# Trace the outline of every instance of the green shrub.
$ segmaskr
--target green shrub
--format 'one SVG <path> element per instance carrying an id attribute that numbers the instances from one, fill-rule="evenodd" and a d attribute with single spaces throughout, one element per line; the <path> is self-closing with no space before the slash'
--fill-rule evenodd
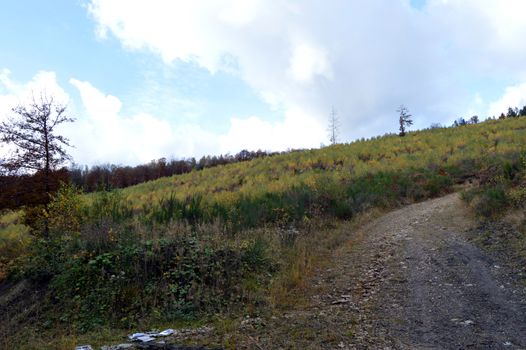
<path id="1" fill-rule="evenodd" d="M 65 235 L 72 236 L 78 235 L 80 231 L 82 223 L 82 211 L 81 213 L 83 199 L 81 190 L 70 184 L 64 184 L 63 182 L 58 190 L 52 197 L 47 209 L 47 213 L 49 222 L 49 228 L 52 234 L 63 236 Z"/>
<path id="2" fill-rule="evenodd" d="M 122 222 L 133 217 L 134 212 L 130 202 L 125 199 L 121 191 L 115 190 L 111 191 L 101 191 L 90 195 L 88 203 L 82 207 L 84 220 L 88 222 L 98 222 L 110 220 L 110 221 L 118 223 Z"/>
<path id="3" fill-rule="evenodd" d="M 267 252 L 268 248 L 267 242 L 263 238 L 258 236 L 250 245 L 245 249 L 242 256 L 242 260 L 248 270 L 255 271 L 263 271 L 267 270 L 272 269 L 272 263 Z"/>
<path id="4" fill-rule="evenodd" d="M 271 272 L 273 268 L 267 255 L 267 246 L 263 239 L 257 239 L 244 247 L 212 246 L 194 236 L 176 235 L 169 239 L 150 240 L 137 244 L 118 246 L 103 253 L 96 254 L 86 251 L 81 251 L 71 255 L 64 255 L 49 251 L 60 247 L 47 244 L 33 255 L 34 260 L 27 262 L 23 275 L 41 283 L 49 280 L 50 297 L 56 312 L 56 322 L 66 322 L 82 332 L 104 324 L 128 327 L 143 318 L 160 318 L 165 321 L 177 318 L 192 318 L 204 312 L 226 311 L 237 303 L 247 302 L 245 293 L 242 288 L 243 280 L 265 271 Z"/>
<path id="5" fill-rule="evenodd" d="M 469 203 L 474 210 L 476 214 L 482 217 L 489 218 L 496 217 L 502 214 L 509 206 L 510 202 L 503 187 L 501 186 L 488 186 L 477 189 L 469 191 L 463 195 L 463 199 Z"/>
<path id="6" fill-rule="evenodd" d="M 482 172 L 480 187 L 463 193 L 463 199 L 468 202 L 477 214 L 482 217 L 489 218 L 497 217 L 505 212 L 509 207 L 514 206 L 521 209 L 526 203 L 526 180 L 523 174 L 525 170 L 524 154 L 512 154 L 507 158 L 499 160 L 493 159 L 492 163 Z"/>

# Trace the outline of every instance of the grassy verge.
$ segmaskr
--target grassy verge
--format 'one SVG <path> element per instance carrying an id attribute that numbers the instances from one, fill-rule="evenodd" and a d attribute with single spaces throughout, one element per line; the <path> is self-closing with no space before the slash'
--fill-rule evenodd
<path id="1" fill-rule="evenodd" d="M 494 253 L 517 273 L 513 279 L 526 286 L 526 152 L 512 159 L 490 168 L 482 174 L 479 185 L 462 193 L 463 198 L 480 218 L 480 226 L 471 233 L 471 239 L 481 247 Z"/>

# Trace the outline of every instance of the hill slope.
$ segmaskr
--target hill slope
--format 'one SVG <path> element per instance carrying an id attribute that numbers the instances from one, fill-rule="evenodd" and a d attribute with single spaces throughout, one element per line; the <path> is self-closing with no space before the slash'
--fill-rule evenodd
<path id="1" fill-rule="evenodd" d="M 137 205 L 168 196 L 172 192 L 180 199 L 197 194 L 202 194 L 208 200 L 216 200 L 222 202 L 232 201 L 233 193 L 244 195 L 258 195 L 264 193 L 285 191 L 292 186 L 300 184 L 314 185 L 321 176 L 328 176 L 339 181 L 348 181 L 381 171 L 396 171 L 421 168 L 436 169 L 454 168 L 463 162 L 513 153 L 524 149 L 526 142 L 526 118 L 514 118 L 452 128 L 442 128 L 413 132 L 402 138 L 396 135 L 391 135 L 345 144 L 340 144 L 316 150 L 292 152 L 288 154 L 218 167 L 162 179 L 142 184 L 123 190 L 124 195 Z"/>
<path id="2" fill-rule="evenodd" d="M 361 214 L 373 210 L 385 210 L 447 194 L 468 180 L 489 188 L 469 195 L 479 212 L 492 214 L 513 194 L 515 206 L 522 206 L 525 174 L 526 118 L 515 118 L 453 128 L 427 130 L 410 133 L 404 138 L 393 135 L 315 150 L 297 152 L 218 167 L 162 179 L 121 190 L 84 195 L 71 187 L 66 187 L 56 194 L 47 211 L 50 236 L 35 237 L 22 247 L 16 246 L 17 258 L 7 262 L 8 277 L 13 285 L 22 280 L 27 293 L 35 292 L 43 302 L 22 313 L 16 310 L 26 309 L 21 296 L 11 298 L 9 303 L 0 305 L 0 338 L 6 347 L 39 334 L 34 344 L 20 343 L 23 348 L 41 348 L 42 344 L 76 336 L 106 328 L 109 334 L 136 327 L 153 328 L 168 323 L 208 322 L 221 324 L 242 314 L 259 315 L 292 307 L 302 300 L 298 295 L 307 288 L 310 276 L 353 232 L 337 229 L 349 219 L 359 219 Z M 1 241 L 5 250 L 14 246 L 8 239 Z M 19 224 L 12 214 L 9 222 Z M 2 227 L 1 236 L 10 227 Z"/>

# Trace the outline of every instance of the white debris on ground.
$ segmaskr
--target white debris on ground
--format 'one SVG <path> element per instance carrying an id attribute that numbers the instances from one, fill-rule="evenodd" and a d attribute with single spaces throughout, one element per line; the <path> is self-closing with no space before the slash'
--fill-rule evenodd
<path id="1" fill-rule="evenodd" d="M 128 339 L 132 341 L 145 342 L 149 342 L 155 340 L 155 337 L 159 335 L 158 334 L 157 332 L 148 332 L 144 333 L 140 332 L 138 333 L 134 333 L 128 336 Z"/>
<path id="2" fill-rule="evenodd" d="M 169 336 L 175 333 L 175 330 L 171 329 L 167 329 L 163 331 L 158 333 L 158 336 Z"/>
<path id="3" fill-rule="evenodd" d="M 205 334 L 210 332 L 214 329 L 211 327 L 201 327 L 196 329 L 181 329 L 177 330 L 170 328 L 166 329 L 162 331 L 139 332 L 128 335 L 128 340 L 135 343 L 147 343 L 152 342 L 157 340 L 158 343 L 164 343 L 164 341 L 159 341 L 159 338 L 167 337 L 172 336 L 178 336 L 183 337 L 191 335 Z M 124 344 L 105 346 L 100 347 L 103 350 L 122 350 L 135 348 L 133 344 L 125 343 Z M 75 350 L 95 350 L 89 345 L 80 345 L 76 347 L 75 346 Z"/>
<path id="4" fill-rule="evenodd" d="M 204 326 L 194 329 L 181 329 L 175 330 L 170 328 L 160 331 L 139 332 L 130 334 L 127 338 L 131 343 L 126 343 L 108 346 L 102 346 L 100 350 L 119 350 L 134 349 L 136 343 L 148 343 L 153 342 L 162 344 L 166 342 L 160 339 L 166 337 L 175 338 L 183 338 L 210 333 L 215 328 Z M 94 350 L 89 344 L 75 347 L 75 350 Z"/>

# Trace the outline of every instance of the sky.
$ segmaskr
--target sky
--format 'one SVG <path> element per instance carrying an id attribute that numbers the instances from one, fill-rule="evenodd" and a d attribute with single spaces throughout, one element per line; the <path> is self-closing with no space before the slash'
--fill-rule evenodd
<path id="1" fill-rule="evenodd" d="M 32 94 L 44 92 L 67 106 L 74 123 L 62 126 L 59 132 L 68 137 L 74 147 L 69 150 L 76 163 L 90 165 L 109 163 L 135 166 L 161 157 L 176 158 L 238 153 L 241 149 L 279 151 L 296 148 L 316 148 L 329 143 L 328 118 L 333 107 L 339 119 L 339 142 L 346 142 L 397 131 L 397 108 L 403 103 L 413 115 L 413 129 L 423 129 L 434 123 L 449 125 L 457 118 L 498 116 L 508 108 L 526 106 L 526 1 L 522 0 L 221 0 L 178 1 L 162 0 L 16 0 L 0 4 L 0 121 L 9 118 L 11 107 L 26 103 Z"/>

